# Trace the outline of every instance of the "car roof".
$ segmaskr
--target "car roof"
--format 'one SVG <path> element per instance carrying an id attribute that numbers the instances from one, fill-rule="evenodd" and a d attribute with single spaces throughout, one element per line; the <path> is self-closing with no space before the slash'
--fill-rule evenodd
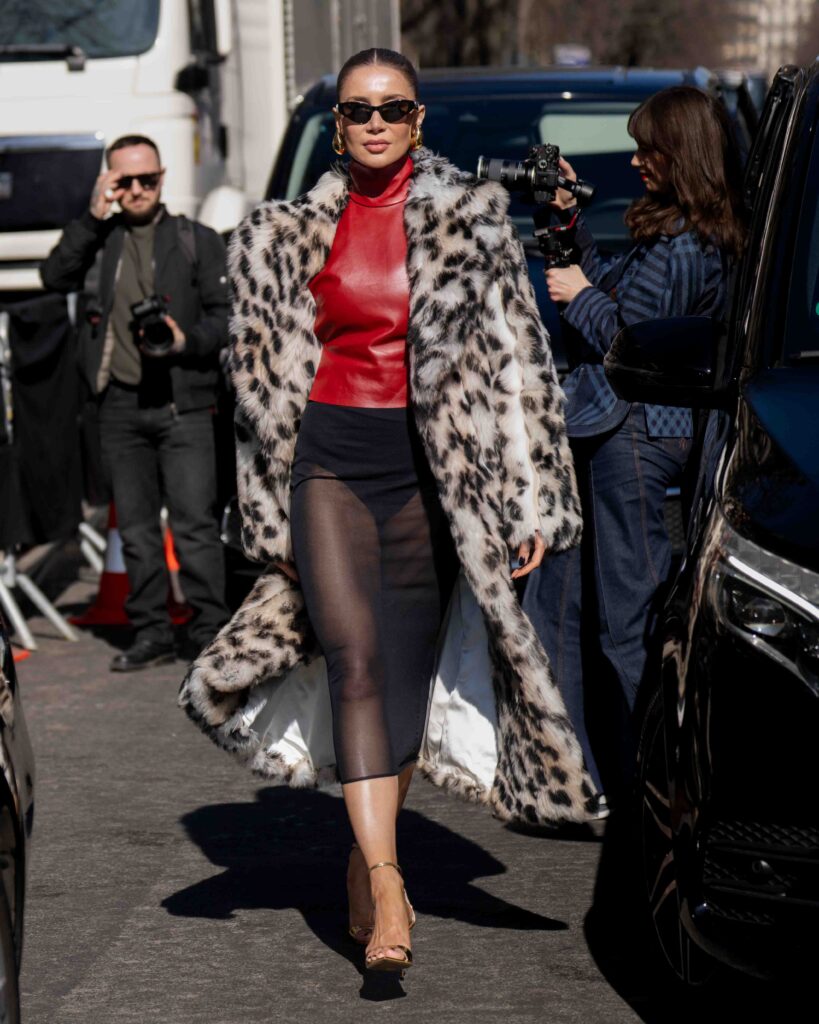
<path id="1" fill-rule="evenodd" d="M 608 98 L 645 96 L 671 85 L 688 84 L 706 88 L 717 87 L 718 77 L 705 68 L 685 69 L 656 69 L 613 67 L 561 67 L 523 68 L 473 67 L 420 69 L 419 74 L 420 90 L 424 99 L 442 95 L 482 95 L 489 91 L 492 95 L 549 94 L 560 95 L 567 91 L 579 96 L 604 96 Z M 306 102 L 322 106 L 335 102 L 336 75 L 325 75 L 304 96 Z"/>

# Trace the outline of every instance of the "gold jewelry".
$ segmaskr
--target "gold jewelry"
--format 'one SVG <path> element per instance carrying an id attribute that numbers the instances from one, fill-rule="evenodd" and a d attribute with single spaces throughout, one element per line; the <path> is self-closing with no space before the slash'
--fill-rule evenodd
<path id="1" fill-rule="evenodd" d="M 412 149 L 415 150 L 420 149 L 423 145 L 423 133 L 419 125 L 411 134 L 411 139 Z"/>
<path id="2" fill-rule="evenodd" d="M 332 142 L 332 147 L 335 153 L 340 156 L 346 152 L 346 146 L 343 139 L 337 127 Z"/>

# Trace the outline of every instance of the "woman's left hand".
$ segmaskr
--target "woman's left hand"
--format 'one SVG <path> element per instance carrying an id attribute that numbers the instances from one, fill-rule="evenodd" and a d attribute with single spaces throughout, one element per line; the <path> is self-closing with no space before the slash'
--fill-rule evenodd
<path id="1" fill-rule="evenodd" d="M 579 265 L 572 265 L 565 268 L 554 268 L 545 271 L 545 275 L 550 297 L 554 302 L 565 303 L 571 302 L 583 289 L 591 286 L 591 282 L 587 279 Z"/>
<path id="2" fill-rule="evenodd" d="M 533 542 L 523 542 L 518 549 L 518 555 L 520 562 L 520 567 L 511 572 L 511 579 L 517 579 L 527 575 L 541 564 L 547 549 L 541 535 L 536 533 Z"/>

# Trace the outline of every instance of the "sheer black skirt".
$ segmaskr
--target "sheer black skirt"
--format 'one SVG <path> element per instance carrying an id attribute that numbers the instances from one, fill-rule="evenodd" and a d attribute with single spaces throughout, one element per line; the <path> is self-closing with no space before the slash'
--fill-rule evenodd
<path id="1" fill-rule="evenodd" d="M 436 640 L 458 567 L 448 529 L 409 409 L 361 409 L 309 402 L 300 427 L 292 476 L 291 527 L 294 556 L 310 621 L 326 659 L 331 699 L 337 768 L 342 782 L 394 775 L 417 759 L 425 724 Z"/>

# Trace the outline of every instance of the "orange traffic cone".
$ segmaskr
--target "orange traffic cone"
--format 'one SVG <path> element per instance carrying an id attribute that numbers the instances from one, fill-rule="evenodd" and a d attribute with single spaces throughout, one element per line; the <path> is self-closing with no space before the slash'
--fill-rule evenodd
<path id="1" fill-rule="evenodd" d="M 168 599 L 168 608 L 172 621 L 176 625 L 180 625 L 190 620 L 193 611 L 187 603 L 179 581 L 179 573 L 180 567 L 174 547 L 172 533 L 169 526 L 165 526 L 164 544 L 166 563 L 170 580 L 170 585 Z"/>
<path id="2" fill-rule="evenodd" d="M 124 603 L 129 591 L 129 582 L 123 558 L 121 538 L 117 526 L 115 506 L 112 502 L 109 506 L 105 563 L 96 600 L 94 604 L 82 614 L 69 619 L 73 624 L 83 626 L 108 625 L 129 625 L 129 620 L 124 607 Z"/>
<path id="3" fill-rule="evenodd" d="M 95 602 L 86 612 L 70 619 L 72 623 L 82 626 L 111 625 L 130 625 L 124 606 L 130 587 L 123 557 L 121 536 L 117 527 L 115 506 L 112 502 L 109 506 L 108 529 L 105 564 Z M 168 609 L 173 623 L 177 625 L 187 622 L 192 617 L 192 610 L 186 603 L 179 581 L 179 566 L 170 529 L 165 526 L 164 543 L 166 563 L 170 578 Z"/>
<path id="4" fill-rule="evenodd" d="M 17 663 L 27 659 L 31 653 L 29 650 L 21 649 L 17 649 L 13 651 L 13 662 Z"/>

